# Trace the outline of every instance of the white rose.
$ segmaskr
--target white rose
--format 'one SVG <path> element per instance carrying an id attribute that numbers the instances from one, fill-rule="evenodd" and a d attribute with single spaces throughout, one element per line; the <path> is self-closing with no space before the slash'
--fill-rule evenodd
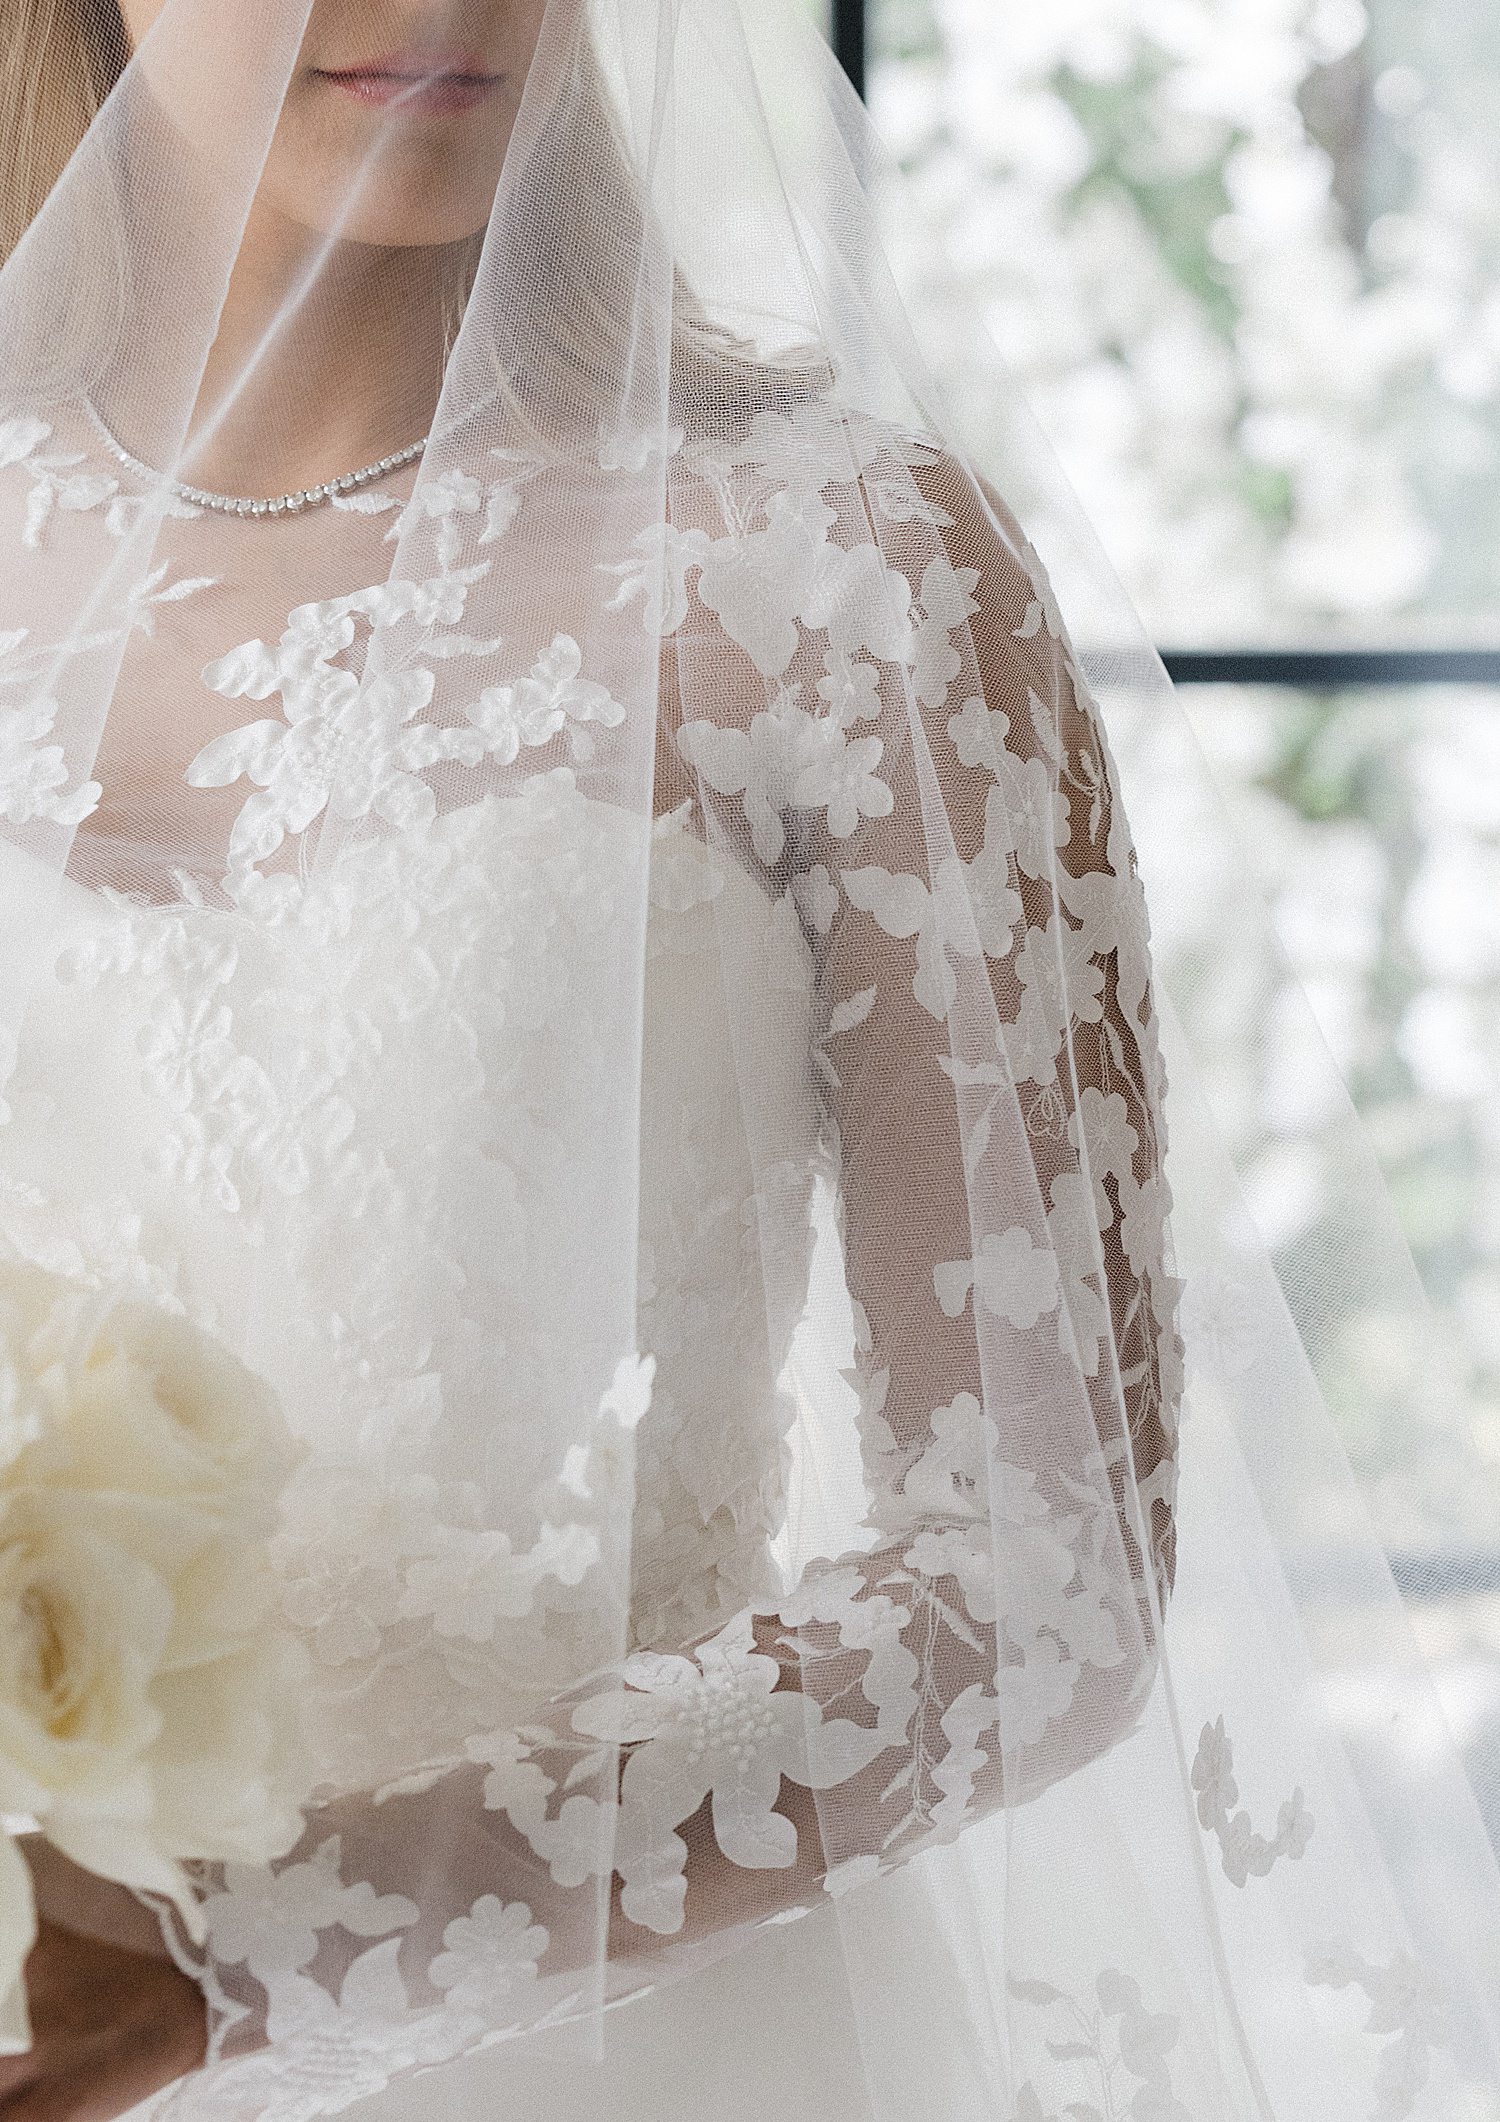
<path id="1" fill-rule="evenodd" d="M 0 1360 L 25 1439 L 0 1466 L 0 1812 L 34 1817 L 55 1847 L 100 1876 L 172 1897 L 195 1935 L 202 1934 L 185 1861 L 267 1862 L 297 1840 L 306 1772 L 298 1720 L 306 1657 L 278 1616 L 280 1587 L 268 1555 L 277 1494 L 299 1455 L 270 1387 L 192 1323 L 134 1299 L 115 1299 L 29 1268 L 0 1267 Z"/>
<path id="2" fill-rule="evenodd" d="M 6 1354 L 21 1374 L 15 1394 L 29 1417 L 43 1410 L 53 1455 L 66 1450 L 68 1485 L 175 1496 L 212 1496 L 261 1524 L 300 1455 L 273 1389 L 223 1345 L 185 1319 L 142 1300 L 88 1289 L 30 1267 L 0 1267 L 0 1334 L 24 1335 L 18 1364 L 15 1339 Z"/>

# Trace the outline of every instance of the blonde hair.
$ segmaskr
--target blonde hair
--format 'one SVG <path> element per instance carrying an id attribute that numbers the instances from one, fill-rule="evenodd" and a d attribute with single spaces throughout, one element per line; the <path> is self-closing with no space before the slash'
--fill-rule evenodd
<path id="1" fill-rule="evenodd" d="M 515 317 L 494 318 L 490 387 L 537 442 L 561 440 L 615 398 L 639 259 L 649 211 L 614 118 L 608 90 L 580 13 L 568 95 L 547 112 L 543 134 L 560 128 L 559 150 L 588 164 L 564 187 L 546 181 L 559 162 L 543 155 L 515 186 L 510 234 L 536 298 L 526 312 L 534 335 L 523 343 Z M 117 0 L 7 0 L 20 13 L 0 56 L 0 263 L 18 246 L 123 72 L 131 47 Z M 757 412 L 824 395 L 836 379 L 827 353 L 813 344 L 769 357 L 709 318 L 680 271 L 674 268 L 670 356 L 672 417 L 691 432 L 747 425 Z M 72 312 L 50 319 L 48 335 L 75 375 L 106 362 L 118 330 Z M 464 313 L 483 242 L 483 235 L 455 248 L 455 272 L 443 293 L 444 324 L 451 349 Z M 90 240 L 100 244 L 95 304 L 122 308 L 128 297 L 122 245 L 95 229 Z"/>
<path id="2" fill-rule="evenodd" d="M 8 258 L 25 233 L 120 76 L 129 56 L 129 41 L 117 0 L 10 0 L 6 13 L 20 16 L 7 25 L 5 48 L 0 58 L 0 261 Z"/>

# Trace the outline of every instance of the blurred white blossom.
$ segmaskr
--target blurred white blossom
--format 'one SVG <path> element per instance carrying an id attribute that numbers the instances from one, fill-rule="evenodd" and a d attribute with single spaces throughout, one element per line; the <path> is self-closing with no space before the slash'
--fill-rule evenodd
<path id="1" fill-rule="evenodd" d="M 1500 571 L 1500 10 L 1464 0 L 1050 0 L 870 0 L 877 36 L 872 112 L 907 181 L 884 232 L 944 383 L 976 448 L 999 469 L 1010 464 L 992 335 L 1151 632 L 1168 646 L 1492 642 Z M 1286 1260 L 1324 1243 L 1344 1180 L 1319 1147 L 1338 1127 L 1338 1083 L 1312 1045 L 1325 1045 L 1353 1090 L 1426 1282 L 1464 1394 L 1390 1397 L 1392 1318 L 1350 1298 L 1340 1341 L 1314 1350 L 1391 1542 L 1495 1543 L 1497 1487 L 1476 1495 L 1453 1440 L 1472 1434 L 1500 1465 L 1500 692 L 1459 688 L 1311 695 L 1218 687 L 1183 695 L 1272 894 L 1280 935 L 1314 1009 L 1315 1029 L 1257 943 L 1221 955 L 1219 1022 L 1253 1215 Z M 1045 516 L 1048 496 L 1015 493 L 1014 504 Z M 1180 939 L 1158 906 L 1159 947 Z"/>

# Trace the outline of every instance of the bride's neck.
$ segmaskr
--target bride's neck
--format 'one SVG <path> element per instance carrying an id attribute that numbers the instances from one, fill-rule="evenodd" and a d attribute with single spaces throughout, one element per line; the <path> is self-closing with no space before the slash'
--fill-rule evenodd
<path id="1" fill-rule="evenodd" d="M 418 440 L 432 425 L 446 352 L 445 289 L 451 288 L 460 263 L 452 249 L 383 247 L 318 239 L 271 217 L 251 215 L 200 391 L 187 477 L 208 488 L 256 494 L 294 490 L 344 474 Z"/>

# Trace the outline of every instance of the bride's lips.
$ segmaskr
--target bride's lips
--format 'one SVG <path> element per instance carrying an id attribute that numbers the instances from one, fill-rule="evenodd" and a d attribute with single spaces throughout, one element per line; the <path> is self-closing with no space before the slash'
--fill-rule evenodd
<path id="1" fill-rule="evenodd" d="M 401 110 L 427 115 L 442 115 L 472 109 L 492 94 L 505 77 L 487 68 L 479 58 L 469 54 L 435 56 L 430 54 L 392 53 L 345 68 L 316 68 L 318 78 L 358 101 L 377 106 L 399 105 Z"/>

